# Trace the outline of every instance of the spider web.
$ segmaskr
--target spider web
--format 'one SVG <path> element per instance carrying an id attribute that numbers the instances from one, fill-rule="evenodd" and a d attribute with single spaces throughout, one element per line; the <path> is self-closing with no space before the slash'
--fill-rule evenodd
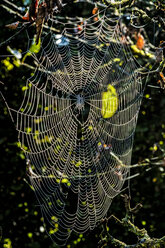
<path id="1" fill-rule="evenodd" d="M 82 233 L 93 229 L 106 214 L 114 197 L 120 193 L 129 175 L 129 166 L 131 162 L 131 155 L 136 124 L 143 93 L 143 87 L 140 73 L 121 29 L 120 18 L 109 19 L 106 15 L 106 11 L 102 11 L 96 20 L 93 16 L 87 19 L 68 19 L 64 22 L 59 22 L 62 30 L 60 35 L 55 32 L 57 23 L 55 17 L 50 18 L 51 26 L 43 39 L 40 56 L 33 55 L 38 65 L 33 76 L 27 80 L 23 102 L 18 110 L 8 107 L 16 124 L 20 146 L 24 151 L 28 160 L 28 173 L 42 211 L 46 230 L 53 240 L 60 245 L 64 245 L 68 239 L 72 231 Z M 113 92 L 108 100 L 112 114 L 106 119 L 103 115 L 103 93 L 108 92 L 109 86 L 116 91 L 115 99 Z M 105 107 L 104 112 L 109 113 Z"/>

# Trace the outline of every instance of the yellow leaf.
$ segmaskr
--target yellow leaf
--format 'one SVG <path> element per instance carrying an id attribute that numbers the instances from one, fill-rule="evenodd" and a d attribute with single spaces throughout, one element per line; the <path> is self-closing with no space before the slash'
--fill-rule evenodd
<path id="1" fill-rule="evenodd" d="M 93 130 L 93 128 L 91 124 L 88 128 L 90 129 L 88 130 Z"/>
<path id="2" fill-rule="evenodd" d="M 110 84 L 107 87 L 107 91 L 102 93 L 102 108 L 101 113 L 104 119 L 105 118 L 109 118 L 113 116 L 117 110 L 118 108 L 118 96 L 115 88 Z"/>
<path id="3" fill-rule="evenodd" d="M 27 86 L 23 86 L 22 89 L 22 91 L 24 91 L 28 89 L 28 87 Z"/>
<path id="4" fill-rule="evenodd" d="M 145 97 L 148 98 L 151 96 L 148 94 L 146 94 Z"/>
<path id="5" fill-rule="evenodd" d="M 67 178 L 63 178 L 61 181 L 61 183 L 68 183 L 68 179 Z"/>
<path id="6" fill-rule="evenodd" d="M 120 62 L 120 58 L 116 58 L 112 61 L 116 62 Z"/>
<path id="7" fill-rule="evenodd" d="M 157 178 L 153 178 L 152 181 L 155 183 L 157 180 Z"/>
<path id="8" fill-rule="evenodd" d="M 22 62 L 24 62 L 27 56 L 31 56 L 33 52 L 34 53 L 38 53 L 40 50 L 41 46 L 41 42 L 40 38 L 38 44 L 36 44 L 36 36 L 35 38 L 34 36 L 33 41 L 30 47 L 28 52 L 26 53 L 22 60 Z"/>
<path id="9" fill-rule="evenodd" d="M 82 163 L 83 162 L 79 161 L 74 165 L 77 167 L 79 167 Z"/>

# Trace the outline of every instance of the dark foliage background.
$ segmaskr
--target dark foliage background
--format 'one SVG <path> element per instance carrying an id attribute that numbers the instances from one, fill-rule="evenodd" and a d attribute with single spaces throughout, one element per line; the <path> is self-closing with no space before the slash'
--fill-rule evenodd
<path id="1" fill-rule="evenodd" d="M 27 178 L 26 173 L 26 163 L 24 155 L 18 146 L 17 139 L 17 134 L 12 123 L 3 98 L 1 96 L 0 101 L 0 208 L 0 227 L 1 243 L 0 247 L 15 248 L 21 248 L 25 247 L 40 248 L 46 247 L 50 248 L 57 247 L 43 229 L 43 224 L 39 207 L 38 207 L 34 193 L 26 182 Z M 147 86 L 145 92 L 139 117 L 136 132 L 132 160 L 132 164 L 139 162 L 145 159 L 162 155 L 160 149 L 165 149 L 165 99 L 164 90 L 158 87 L 161 85 L 159 80 L 163 80 L 158 71 L 150 75 L 148 81 L 148 85 L 156 86 L 157 88 Z M 164 191 L 165 161 L 157 165 L 150 165 L 150 171 L 145 168 L 138 168 L 131 173 L 140 173 L 140 175 L 131 180 L 131 184 L 132 206 L 139 202 L 143 204 L 143 207 L 137 215 L 135 219 L 135 224 L 140 228 L 146 228 L 152 237 L 160 237 L 164 235 L 165 225 L 165 196 Z M 0 47 L 0 73 L 1 81 L 0 86 L 4 95 L 15 108 L 19 105 L 20 98 L 23 93 L 22 89 L 32 70 L 19 64 L 7 49 L 8 44 L 13 49 L 27 51 L 28 41 L 26 30 L 15 37 L 11 42 Z M 86 248 L 96 247 L 99 240 L 102 227 L 98 226 L 94 231 L 80 236 L 76 234 L 72 236 L 68 243 L 67 248 L 77 247 Z M 0 42 L 2 42 L 17 32 L 16 30 L 9 30 L 4 26 L 20 19 L 14 14 L 10 13 L 1 6 L 0 11 L 1 15 L 0 24 Z M 162 24 L 151 22 L 146 29 L 149 41 L 153 45 L 158 47 L 164 36 Z M 137 242 L 136 237 L 126 231 L 112 221 L 109 221 L 109 231 L 111 235 L 130 244 Z M 122 219 L 125 214 L 124 203 L 119 195 L 114 200 L 108 214 L 109 215 L 113 214 Z M 147 6 L 147 10 L 152 18 L 159 13 L 162 14 L 162 8 L 158 9 L 160 1 L 152 0 L 151 5 Z M 13 3 L 21 7 L 20 11 L 23 16 L 29 3 L 29 0 L 21 1 L 14 0 Z M 76 11 L 92 11 L 93 6 L 81 3 Z M 148 1 L 137 1 L 140 9 L 145 10 Z M 74 12 L 73 4 L 66 8 L 70 8 Z M 33 27 L 30 33 L 34 34 Z M 31 63 L 30 57 L 28 62 Z M 2 0 L 2 4 L 6 4 Z M 160 64 L 156 64 L 156 68 Z"/>

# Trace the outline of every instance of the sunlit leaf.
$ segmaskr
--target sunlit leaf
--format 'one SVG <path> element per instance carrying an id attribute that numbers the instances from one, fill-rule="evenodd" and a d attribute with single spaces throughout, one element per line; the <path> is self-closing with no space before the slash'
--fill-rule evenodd
<path id="1" fill-rule="evenodd" d="M 102 93 L 102 108 L 101 113 L 103 118 L 109 118 L 113 116 L 117 110 L 118 108 L 118 96 L 115 88 L 110 84 L 107 87 L 107 91 Z"/>

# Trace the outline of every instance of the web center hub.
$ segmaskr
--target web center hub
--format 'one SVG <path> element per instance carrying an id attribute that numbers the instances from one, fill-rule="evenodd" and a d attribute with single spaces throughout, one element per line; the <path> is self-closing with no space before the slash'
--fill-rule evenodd
<path id="1" fill-rule="evenodd" d="M 80 111 L 84 110 L 84 98 L 83 94 L 78 94 L 76 97 L 76 108 Z"/>

